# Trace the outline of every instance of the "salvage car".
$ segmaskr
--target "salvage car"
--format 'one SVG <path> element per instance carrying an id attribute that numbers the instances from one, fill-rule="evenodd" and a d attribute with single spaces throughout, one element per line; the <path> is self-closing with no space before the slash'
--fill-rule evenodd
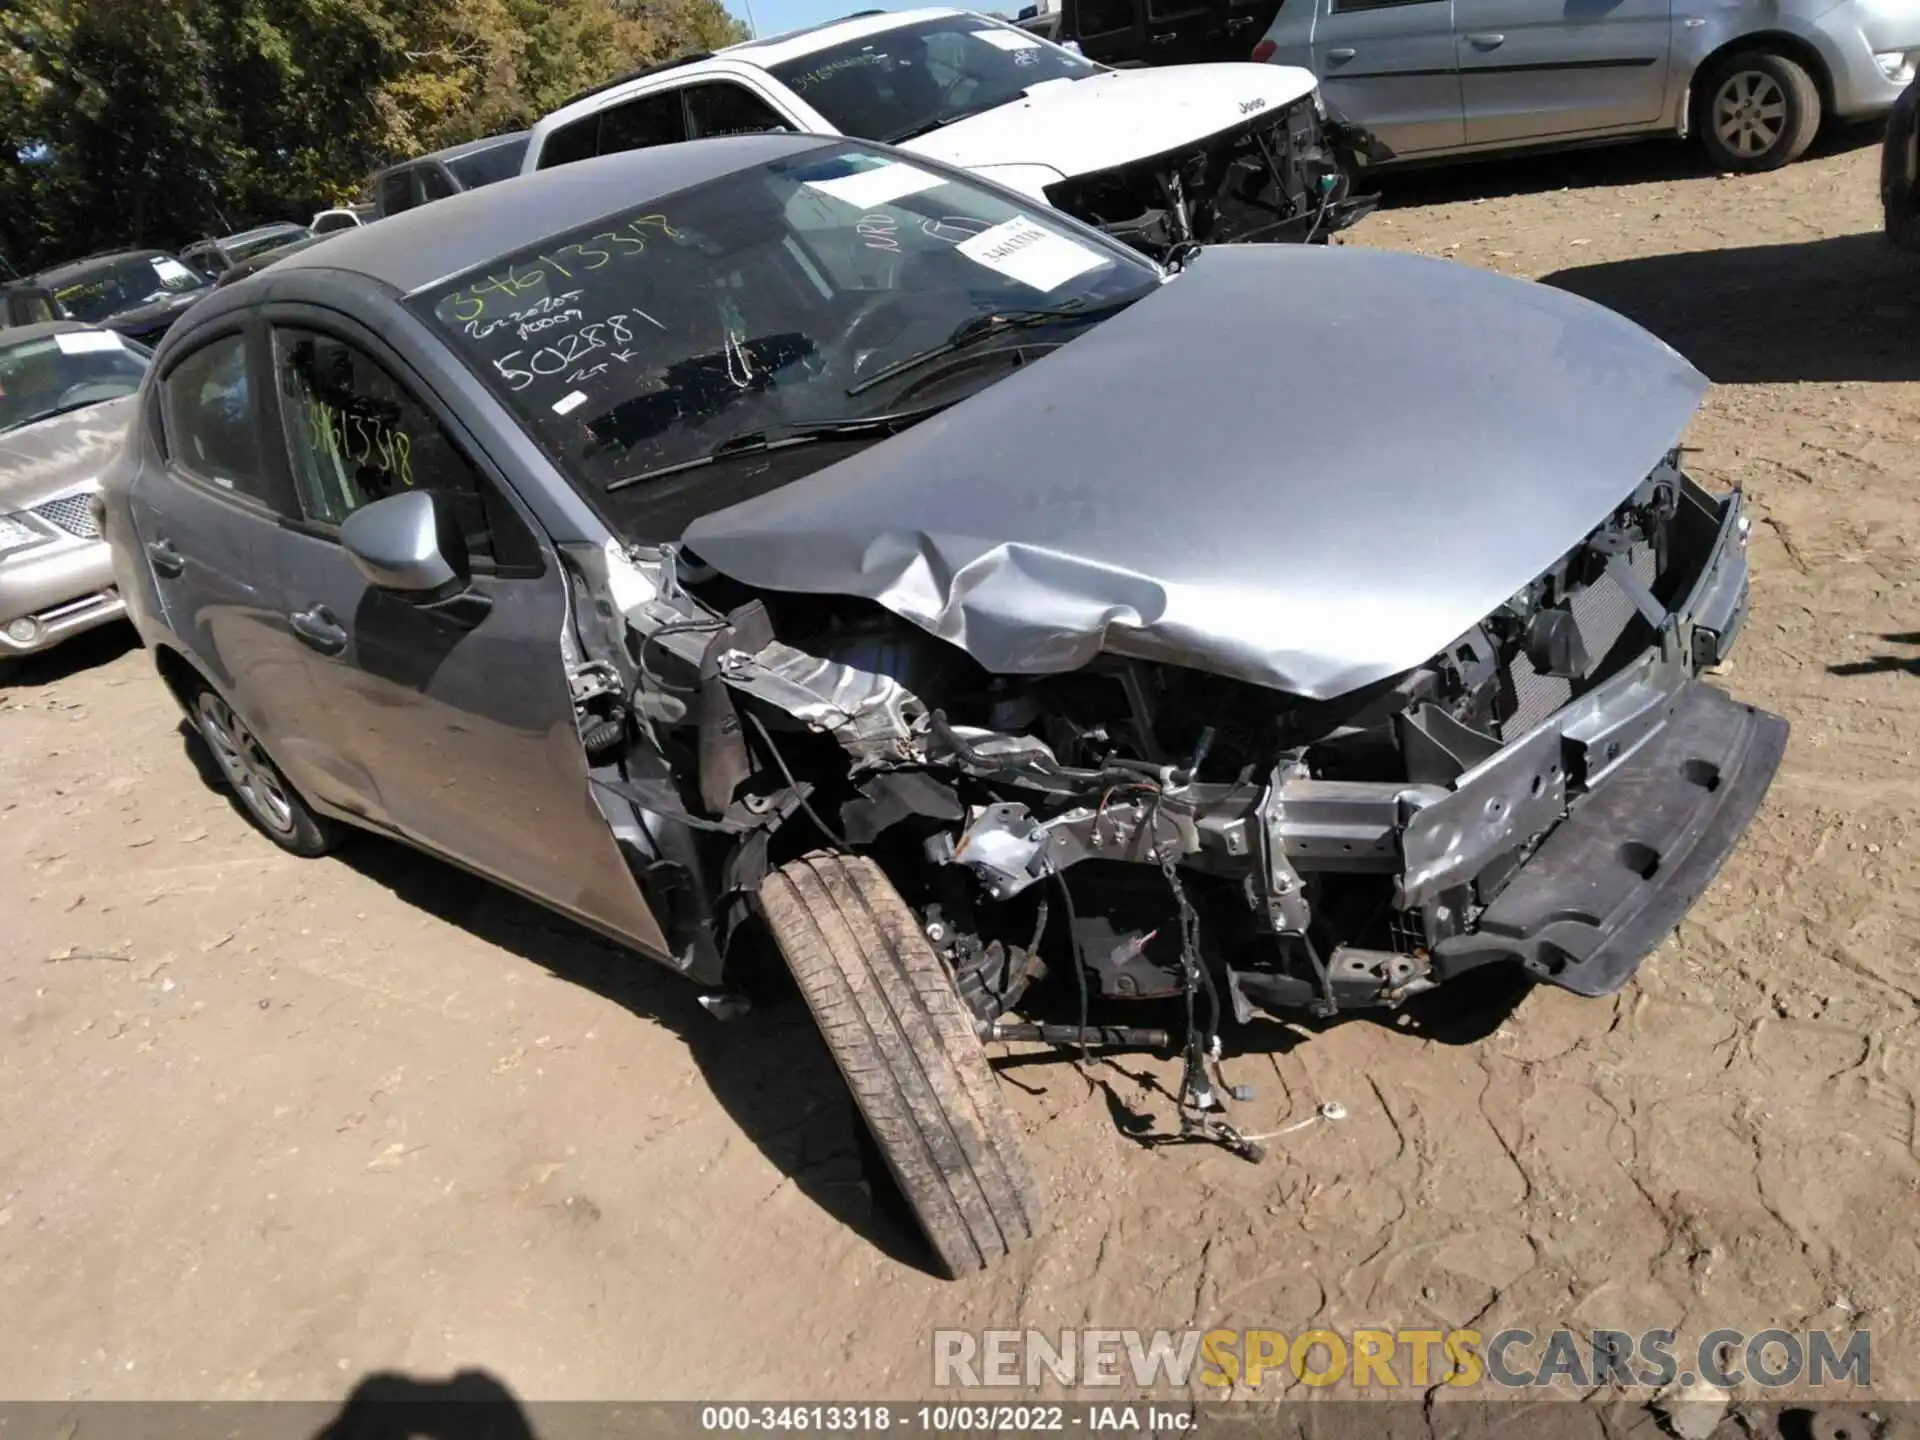
<path id="1" fill-rule="evenodd" d="M 374 198 L 372 212 L 366 223 L 435 202 L 455 194 L 492 184 L 518 174 L 529 138 L 527 131 L 515 131 L 467 142 L 404 161 L 376 173 L 368 186 Z"/>
<path id="2" fill-rule="evenodd" d="M 895 1176 L 949 1273 L 988 1265 L 1034 1231 L 1039 1209 L 982 1041 L 1165 1046 L 1184 1054 L 1183 1125 L 1254 1156 L 1213 1068 L 1226 1032 L 1260 1012 L 1333 1014 L 1396 1003 L 1491 964 L 1593 996 L 1617 989 L 1698 895 L 1748 825 L 1780 759 L 1786 723 L 1707 684 L 1747 613 L 1747 520 L 1738 491 L 1714 494 L 1682 470 L 1674 447 L 1706 387 L 1702 375 L 1630 321 L 1569 294 L 1438 260 L 1351 248 L 1215 246 L 1163 269 L 1096 229 L 938 161 L 844 138 L 764 134 L 625 153 L 542 172 L 318 244 L 216 294 L 169 335 L 106 506 L 117 574 L 158 668 L 258 827 L 293 854 L 320 855 L 351 825 L 396 836 L 546 903 L 724 997 L 752 936 L 771 933 Z M 1273 394 L 1315 418 L 1275 444 Z"/>
<path id="3" fill-rule="evenodd" d="M 35 277 L 36 283 L 51 290 L 72 318 L 111 329 L 141 344 L 151 347 L 190 306 L 204 298 L 210 289 L 206 278 L 174 256 L 157 249 L 107 252 L 52 268 Z"/>
<path id="4" fill-rule="evenodd" d="M 1292 0 L 1281 7 L 1253 54 L 1255 61 L 1309 68 L 1320 77 L 1330 103 L 1369 129 L 1379 147 L 1367 157 L 1376 163 L 1431 161 L 1667 135 L 1693 136 L 1711 164 L 1725 172 L 1764 172 L 1797 160 L 1811 147 L 1824 119 L 1867 120 L 1885 114 L 1914 75 L 1920 52 L 1920 5 L 1911 0 L 1728 0 L 1708 6 L 1672 5 L 1666 0 L 1625 0 L 1605 5 L 1546 5 L 1524 0 Z"/>
<path id="5" fill-rule="evenodd" d="M 124 607 L 114 583 L 111 558 L 94 511 L 101 473 L 122 447 L 136 392 L 148 368 L 149 352 L 113 332 L 68 320 L 0 330 L 0 658 L 34 653 L 123 615 Z"/>
<path id="6" fill-rule="evenodd" d="M 574 98 L 535 125 L 522 168 L 526 174 L 609 152 L 712 136 L 783 130 L 871 139 L 962 166 L 1101 227 L 1158 258 L 1187 243 L 1241 240 L 1324 241 L 1369 213 L 1378 197 L 1349 194 L 1353 152 L 1367 137 L 1326 114 L 1309 72 L 1239 63 L 1149 72 L 1108 68 L 996 18 L 961 10 L 921 9 L 859 16 L 654 66 Z"/>
<path id="7" fill-rule="evenodd" d="M 311 238 L 312 233 L 307 227 L 289 222 L 278 222 L 256 227 L 221 238 L 208 238 L 180 251 L 180 259 L 215 284 L 224 273 L 256 256 Z"/>

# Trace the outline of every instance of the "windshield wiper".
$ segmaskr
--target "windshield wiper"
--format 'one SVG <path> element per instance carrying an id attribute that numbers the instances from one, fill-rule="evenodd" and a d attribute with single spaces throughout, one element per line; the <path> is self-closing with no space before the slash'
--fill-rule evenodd
<path id="1" fill-rule="evenodd" d="M 1018 98 L 1026 92 L 1021 91 L 973 104 L 960 110 L 942 115 L 886 137 L 884 143 L 896 145 L 927 134 L 962 120 L 1000 108 Z"/>
<path id="2" fill-rule="evenodd" d="M 917 409 L 867 417 L 828 420 L 785 422 L 728 437 L 700 456 L 609 482 L 604 491 L 609 493 L 749 453 L 760 453 L 794 446 L 843 439 L 886 438 L 958 402 L 951 400 Z"/>
<path id="3" fill-rule="evenodd" d="M 902 358 L 847 389 L 845 393 L 851 398 L 901 375 L 1004 331 L 1060 320 L 1078 320 L 1109 314 L 1132 304 L 1140 296 L 1136 295 L 1081 308 L 1041 308 L 1000 311 L 974 316 L 963 322 L 941 343 Z"/>

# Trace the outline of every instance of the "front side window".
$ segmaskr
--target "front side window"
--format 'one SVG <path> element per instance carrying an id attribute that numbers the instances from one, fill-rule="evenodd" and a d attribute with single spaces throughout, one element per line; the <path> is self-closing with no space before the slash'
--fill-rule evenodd
<path id="1" fill-rule="evenodd" d="M 57 318 L 51 300 L 46 295 L 30 292 L 16 294 L 10 297 L 11 318 L 7 323 L 21 326 L 52 321 Z"/>
<path id="2" fill-rule="evenodd" d="M 107 258 L 80 270 L 65 272 L 54 293 L 75 319 L 97 323 L 118 314 L 180 294 L 205 288 L 207 279 L 174 257 L 157 252 Z"/>
<path id="3" fill-rule="evenodd" d="M 764 132 L 792 128 L 774 109 L 745 86 L 731 81 L 715 81 L 688 86 L 680 92 L 685 99 L 689 134 L 691 138 L 699 138 Z"/>
<path id="4" fill-rule="evenodd" d="M 500 397 L 570 481 L 591 494 L 613 486 L 643 494 L 652 472 L 702 458 L 724 441 L 768 427 L 838 422 L 953 398 L 1004 376 L 1021 355 L 987 356 L 1017 343 L 1032 355 L 1156 287 L 1161 273 L 1134 253 L 1039 206 L 1027 207 L 961 179 L 852 144 L 838 144 L 743 170 L 549 240 L 408 299 Z M 1019 315 L 1032 322 L 979 346 L 959 328 L 988 315 Z M 920 357 L 951 342 L 954 353 Z"/>
<path id="5" fill-rule="evenodd" d="M 131 394 L 138 388 L 147 368 L 147 353 L 110 331 L 68 330 L 0 347 L 0 433 Z"/>
<path id="6" fill-rule="evenodd" d="M 841 44 L 771 67 L 771 72 L 843 134 L 896 144 L 962 118 L 1016 101 L 1031 87 L 1050 80 L 1079 80 L 1100 72 L 1100 66 L 1018 28 L 964 13 L 911 23 Z"/>
<path id="7" fill-rule="evenodd" d="M 452 178 L 438 164 L 426 163 L 419 167 L 418 173 L 425 202 L 432 202 L 448 198 L 458 192 Z"/>
<path id="8" fill-rule="evenodd" d="M 601 112 L 596 154 L 605 155 L 683 141 L 687 136 L 678 90 L 639 97 Z"/>
<path id="9" fill-rule="evenodd" d="M 436 418 L 378 364 L 344 341 L 308 330 L 275 329 L 273 347 L 281 413 L 295 489 L 304 518 L 321 526 L 336 527 L 356 509 L 388 496 L 416 489 L 441 495 L 459 521 L 471 558 L 485 561 L 494 553 L 482 478 L 444 432 Z"/>
<path id="10" fill-rule="evenodd" d="M 196 476 L 220 488 L 264 500 L 265 490 L 251 408 L 244 338 L 238 333 L 209 343 L 182 359 L 166 376 L 162 389 L 169 460 Z"/>

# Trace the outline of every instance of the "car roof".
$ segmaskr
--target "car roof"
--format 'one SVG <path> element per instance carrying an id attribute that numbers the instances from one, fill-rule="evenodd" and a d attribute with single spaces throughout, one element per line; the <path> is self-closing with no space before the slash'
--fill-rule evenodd
<path id="1" fill-rule="evenodd" d="M 835 137 L 772 132 L 702 140 L 617 153 L 516 177 L 387 217 L 377 224 L 341 232 L 285 258 L 272 267 L 277 275 L 305 268 L 352 272 L 407 294 L 588 223 L 726 175 L 843 141 Z"/>
<path id="2" fill-rule="evenodd" d="M 102 327 L 71 320 L 58 320 L 11 327 L 0 327 L 0 346 L 10 346 L 64 333 L 98 330 Z"/>
<path id="3" fill-rule="evenodd" d="M 111 261 L 131 259 L 145 259 L 158 256 L 173 258 L 164 251 L 148 248 L 131 249 L 100 252 L 38 272 L 34 279 L 40 283 L 52 286 L 80 275 Z"/>
<path id="4" fill-rule="evenodd" d="M 536 127 L 544 134 L 626 100 L 633 86 L 667 72 L 686 71 L 690 77 L 700 73 L 700 66 L 731 60 L 766 69 L 839 44 L 896 29 L 922 20 L 978 13 L 951 7 L 931 7 L 896 11 L 863 11 L 854 15 L 770 37 L 737 43 L 708 54 L 696 54 L 652 65 L 577 94 L 544 116 Z"/>
<path id="5" fill-rule="evenodd" d="M 528 129 L 476 139 L 396 162 L 376 173 L 384 174 L 426 161 L 447 162 L 526 139 L 531 133 Z"/>
<path id="6" fill-rule="evenodd" d="M 760 40 L 752 40 L 728 47 L 717 53 L 725 58 L 738 59 L 767 68 L 852 40 L 898 28 L 925 20 L 974 13 L 957 7 L 928 7 L 893 11 L 870 11 Z"/>
<path id="7" fill-rule="evenodd" d="M 216 243 L 222 246 L 240 244 L 278 234 L 305 228 L 296 222 L 283 221 L 270 223 L 258 226 L 204 243 Z"/>

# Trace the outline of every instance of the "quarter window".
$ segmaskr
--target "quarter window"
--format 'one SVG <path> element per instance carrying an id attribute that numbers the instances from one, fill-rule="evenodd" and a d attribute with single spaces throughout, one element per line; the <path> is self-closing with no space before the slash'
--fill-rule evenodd
<path id="1" fill-rule="evenodd" d="M 472 559 L 486 562 L 496 555 L 486 484 L 429 411 L 375 363 L 343 341 L 316 332 L 276 329 L 273 344 L 282 418 L 297 497 L 305 519 L 334 528 L 356 509 L 387 496 L 418 488 L 443 497 L 458 521 Z"/>
<path id="2" fill-rule="evenodd" d="M 745 86 L 731 82 L 719 81 L 688 86 L 681 92 L 685 98 L 689 135 L 694 138 L 765 132 L 788 128 L 787 122 L 764 101 Z"/>
<path id="3" fill-rule="evenodd" d="M 251 409 L 244 338 L 238 334 L 219 339 L 193 352 L 171 369 L 163 386 L 163 405 L 170 460 L 192 474 L 218 487 L 268 503 Z"/>
<path id="4" fill-rule="evenodd" d="M 413 207 L 414 201 L 412 172 L 406 168 L 386 173 L 380 180 L 380 195 L 381 209 L 387 214 L 396 214 Z"/>

